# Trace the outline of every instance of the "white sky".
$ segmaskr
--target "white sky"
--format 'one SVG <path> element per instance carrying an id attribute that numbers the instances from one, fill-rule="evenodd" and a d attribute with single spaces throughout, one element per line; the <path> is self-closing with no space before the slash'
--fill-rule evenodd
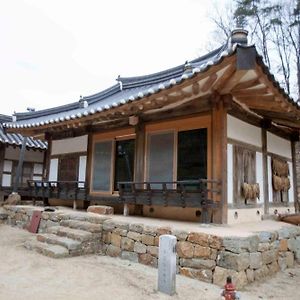
<path id="1" fill-rule="evenodd" d="M 198 0 L 89 0 L 0 0 L 0 70 L 1 114 L 11 114 L 15 111 L 25 111 L 28 106 L 40 109 L 56 106 L 79 100 L 80 95 L 86 96 L 100 91 L 116 83 L 115 79 L 119 74 L 124 77 L 148 74 L 178 65 L 199 55 L 211 37 L 212 26 L 208 18 L 211 7 L 210 1 Z M 223 5 L 227 0 L 218 0 L 219 5 Z"/>

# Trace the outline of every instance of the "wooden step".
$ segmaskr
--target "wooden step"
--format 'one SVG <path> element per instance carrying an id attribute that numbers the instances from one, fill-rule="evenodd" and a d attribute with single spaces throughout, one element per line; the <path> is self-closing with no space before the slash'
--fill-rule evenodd
<path id="1" fill-rule="evenodd" d="M 101 233 L 102 231 L 102 226 L 101 224 L 97 224 L 85 221 L 71 220 L 62 220 L 60 223 L 61 226 L 70 227 L 70 228 L 82 230 L 87 231 L 93 233 Z"/>
<path id="2" fill-rule="evenodd" d="M 51 233 L 56 235 L 65 237 L 76 240 L 81 242 L 90 240 L 93 238 L 93 234 L 90 232 L 78 229 L 75 229 L 63 226 L 54 226 L 47 229 L 47 233 Z"/>
<path id="3" fill-rule="evenodd" d="M 55 245 L 41 242 L 35 239 L 33 240 L 29 240 L 24 243 L 24 247 L 30 250 L 35 250 L 35 251 L 44 255 L 47 256 L 54 258 L 61 258 L 69 256 L 69 251 L 64 247 L 59 245 Z"/>
<path id="4" fill-rule="evenodd" d="M 38 234 L 37 236 L 37 240 L 40 242 L 57 245 L 62 246 L 69 250 L 76 250 L 80 248 L 81 244 L 82 243 L 77 240 L 71 239 L 70 238 L 57 235 L 48 233 L 49 234 Z"/>

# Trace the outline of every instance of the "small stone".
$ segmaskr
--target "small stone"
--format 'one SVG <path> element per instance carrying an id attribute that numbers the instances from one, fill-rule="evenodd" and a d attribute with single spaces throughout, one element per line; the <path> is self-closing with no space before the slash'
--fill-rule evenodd
<path id="1" fill-rule="evenodd" d="M 210 259 L 214 260 L 218 259 L 217 258 L 218 251 L 215 249 L 209 249 L 211 250 Z"/>
<path id="2" fill-rule="evenodd" d="M 115 233 L 112 233 L 111 236 L 111 244 L 115 246 L 120 248 L 121 246 L 121 241 L 122 237 L 119 235 Z"/>
<path id="3" fill-rule="evenodd" d="M 152 256 L 157 257 L 158 257 L 159 248 L 156 246 L 147 246 L 147 253 L 150 253 Z"/>
<path id="4" fill-rule="evenodd" d="M 280 256 L 279 258 L 278 256 L 278 263 L 280 270 L 284 271 L 287 267 L 286 257 L 284 257 Z"/>
<path id="5" fill-rule="evenodd" d="M 243 253 L 237 254 L 226 251 L 221 251 L 219 254 L 217 261 L 217 265 L 228 269 L 232 269 L 236 271 L 240 271 L 245 270 L 249 267 L 250 263 L 250 258 L 249 253 Z"/>
<path id="6" fill-rule="evenodd" d="M 177 239 L 177 240 L 181 241 L 185 241 L 187 238 L 188 237 L 188 233 L 185 231 L 175 229 L 172 231 L 172 235 L 175 235 Z"/>
<path id="7" fill-rule="evenodd" d="M 177 253 L 179 257 L 186 258 L 192 258 L 194 254 L 194 245 L 192 243 L 184 241 L 181 241 L 177 243 L 176 248 Z"/>
<path id="8" fill-rule="evenodd" d="M 249 283 L 253 282 L 254 280 L 254 271 L 251 269 L 247 269 L 246 272 L 247 279 Z"/>
<path id="9" fill-rule="evenodd" d="M 255 253 L 250 253 L 250 268 L 253 269 L 258 269 L 262 267 L 262 254 L 259 252 L 253 252 Z"/>
<path id="10" fill-rule="evenodd" d="M 255 236 L 243 237 L 224 237 L 223 240 L 223 245 L 225 249 L 231 252 L 239 254 L 239 253 L 246 252 L 256 252 L 258 249 L 259 240 L 258 236 L 254 235 Z"/>
<path id="11" fill-rule="evenodd" d="M 135 232 L 142 233 L 144 228 L 144 225 L 142 224 L 136 223 L 132 223 L 134 224 L 129 224 L 129 230 Z"/>
<path id="12" fill-rule="evenodd" d="M 103 235 L 103 242 L 106 244 L 110 244 L 111 242 L 111 232 L 104 232 Z"/>
<path id="13" fill-rule="evenodd" d="M 262 252 L 262 260 L 263 264 L 268 264 L 273 262 L 277 260 L 278 256 L 278 252 L 275 250 L 267 250 L 269 251 Z"/>
<path id="14" fill-rule="evenodd" d="M 274 261 L 274 262 L 268 265 L 269 273 L 270 274 L 272 275 L 278 272 L 279 270 L 279 266 L 277 262 L 278 261 Z"/>
<path id="15" fill-rule="evenodd" d="M 124 259 L 134 262 L 138 262 L 138 254 L 133 252 L 123 251 L 121 254 L 121 258 Z"/>
<path id="16" fill-rule="evenodd" d="M 209 258 L 210 258 L 211 253 L 211 249 L 208 247 L 204 247 L 199 245 L 195 245 L 194 250 L 194 257 Z"/>
<path id="17" fill-rule="evenodd" d="M 209 246 L 208 239 L 208 235 L 206 234 L 195 232 L 193 232 L 188 235 L 187 241 L 204 246 L 208 247 Z"/>
<path id="18" fill-rule="evenodd" d="M 157 228 L 158 227 L 148 225 L 144 225 L 143 232 L 143 233 L 147 235 L 156 236 Z"/>
<path id="19" fill-rule="evenodd" d="M 103 222 L 103 230 L 106 231 L 113 231 L 111 230 L 115 229 L 115 225 L 113 221 L 111 220 L 107 220 Z"/>
<path id="20" fill-rule="evenodd" d="M 213 235 L 209 235 L 208 241 L 209 243 L 209 247 L 210 247 L 214 249 L 220 250 L 222 246 L 222 238 L 218 236 Z"/>
<path id="21" fill-rule="evenodd" d="M 154 243 L 154 245 L 158 247 L 159 245 L 159 236 L 155 236 Z"/>
<path id="22" fill-rule="evenodd" d="M 97 205 L 93 205 L 95 206 L 89 206 L 87 210 L 87 212 L 99 214 L 104 215 L 112 215 L 114 214 L 114 210 L 113 207 L 107 206 Z"/>
<path id="23" fill-rule="evenodd" d="M 148 245 L 154 245 L 155 243 L 155 241 L 154 236 L 150 235 L 142 234 L 142 243 Z"/>
<path id="24" fill-rule="evenodd" d="M 147 246 L 139 242 L 135 242 L 134 247 L 134 252 L 139 253 L 139 254 L 146 253 L 147 251 Z"/>
<path id="25" fill-rule="evenodd" d="M 278 230 L 278 238 L 279 240 L 284 239 L 289 239 L 290 237 L 290 233 L 289 228 L 285 227 Z"/>
<path id="26" fill-rule="evenodd" d="M 180 261 L 180 265 L 183 267 L 187 267 L 197 269 L 209 269 L 211 270 L 215 268 L 216 266 L 216 262 L 212 260 L 201 259 L 197 259 L 195 258 L 189 259 L 181 258 Z"/>
<path id="27" fill-rule="evenodd" d="M 263 265 L 262 268 L 255 270 L 254 271 L 254 277 L 255 281 L 257 281 L 264 280 L 267 275 L 268 275 L 269 271 L 268 267 L 265 265 Z"/>
<path id="28" fill-rule="evenodd" d="M 139 263 L 146 265 L 153 266 L 153 267 L 157 267 L 157 258 L 156 258 L 152 256 L 148 253 L 144 253 L 139 255 Z"/>
<path id="29" fill-rule="evenodd" d="M 157 230 L 156 234 L 157 232 L 157 235 L 171 234 L 171 228 L 169 227 L 158 227 Z"/>
<path id="30" fill-rule="evenodd" d="M 260 232 L 258 236 L 259 236 L 259 242 L 262 243 L 266 243 L 273 242 L 275 239 L 275 234 L 271 232 L 263 231 L 261 232 Z"/>
<path id="31" fill-rule="evenodd" d="M 287 239 L 281 239 L 279 243 L 279 251 L 287 251 L 288 249 L 288 244 Z"/>
<path id="32" fill-rule="evenodd" d="M 127 234 L 127 237 L 136 241 L 141 241 L 141 239 L 142 235 L 139 233 L 133 231 L 129 231 Z"/>
<path id="33" fill-rule="evenodd" d="M 270 249 L 270 244 L 268 243 L 259 243 L 258 247 L 258 251 L 261 252 L 262 252 L 266 251 Z"/>
<path id="34" fill-rule="evenodd" d="M 127 230 L 119 228 L 116 228 L 112 231 L 115 233 L 121 236 L 126 237 L 127 235 Z"/>
<path id="35" fill-rule="evenodd" d="M 135 243 L 134 240 L 130 239 L 127 237 L 122 237 L 121 240 L 121 249 L 129 251 L 134 251 L 134 247 Z"/>
<path id="36" fill-rule="evenodd" d="M 286 263 L 288 268 L 292 268 L 294 265 L 294 257 L 293 253 L 288 251 L 287 253 L 286 251 Z"/>
<path id="37" fill-rule="evenodd" d="M 121 253 L 121 249 L 118 247 L 111 245 L 110 244 L 107 248 L 106 254 L 109 256 L 114 257 L 118 257 Z"/>
<path id="38" fill-rule="evenodd" d="M 212 272 L 213 271 L 204 269 L 202 270 L 197 270 L 190 268 L 182 267 L 184 268 L 180 268 L 179 271 L 181 275 L 196 279 L 198 279 L 198 280 L 210 283 L 212 282 Z"/>

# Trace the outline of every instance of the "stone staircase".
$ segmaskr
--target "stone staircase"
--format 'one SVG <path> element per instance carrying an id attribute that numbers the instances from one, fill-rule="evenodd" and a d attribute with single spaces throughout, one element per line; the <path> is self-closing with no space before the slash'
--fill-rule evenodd
<path id="1" fill-rule="evenodd" d="M 45 233 L 38 234 L 24 243 L 25 248 L 36 251 L 44 255 L 55 258 L 59 258 L 71 256 L 76 256 L 97 253 L 101 253 L 102 247 L 101 237 L 102 235 L 102 224 L 93 223 L 89 221 L 73 220 L 75 219 L 61 220 L 58 226 L 54 226 L 47 228 Z"/>

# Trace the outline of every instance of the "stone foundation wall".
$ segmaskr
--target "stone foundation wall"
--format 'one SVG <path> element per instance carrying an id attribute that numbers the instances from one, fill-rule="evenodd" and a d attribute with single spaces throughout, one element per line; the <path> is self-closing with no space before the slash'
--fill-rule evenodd
<path id="1" fill-rule="evenodd" d="M 64 212 L 43 212 L 40 229 L 41 233 L 48 227 L 60 225 L 62 220 L 71 219 L 83 220 L 102 224 L 102 234 L 98 241 L 102 253 L 114 257 L 118 257 L 154 267 L 158 266 L 158 254 L 159 236 L 163 234 L 171 234 L 177 236 L 177 270 L 180 274 L 203 281 L 223 286 L 227 276 L 231 275 L 235 284 L 240 288 L 254 281 L 259 281 L 279 271 L 293 266 L 295 262 L 300 263 L 300 227 L 295 226 L 285 227 L 279 230 L 271 232 L 267 231 L 258 233 L 247 237 L 224 237 L 198 232 L 189 232 L 168 227 L 160 227 L 150 226 L 140 223 L 133 223 L 116 221 L 113 217 L 90 214 L 82 214 L 78 215 Z M 22 228 L 28 223 L 34 209 L 20 207 L 5 208 L 8 214 L 7 223 Z"/>

